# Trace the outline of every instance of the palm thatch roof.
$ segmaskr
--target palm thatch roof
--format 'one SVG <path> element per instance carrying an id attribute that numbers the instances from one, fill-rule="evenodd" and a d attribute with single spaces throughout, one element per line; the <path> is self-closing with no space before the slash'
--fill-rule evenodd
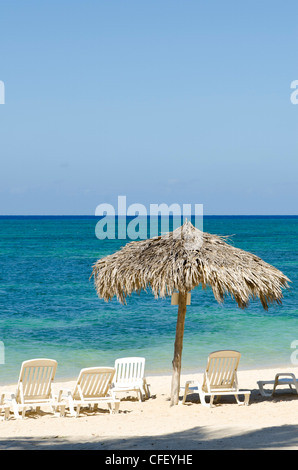
<path id="1" fill-rule="evenodd" d="M 259 298 L 263 306 L 267 310 L 269 304 L 276 302 L 280 304 L 283 296 L 282 289 L 288 287 L 289 279 L 279 270 L 265 262 L 257 256 L 228 244 L 223 237 L 202 232 L 187 221 L 183 226 L 170 233 L 145 240 L 130 242 L 117 252 L 98 260 L 93 267 L 92 275 L 94 275 L 95 287 L 99 296 L 107 301 L 116 296 L 121 303 L 125 303 L 126 296 L 134 292 L 139 292 L 143 289 L 151 288 L 156 298 L 171 295 L 174 291 L 187 292 L 200 284 L 204 287 L 210 286 L 217 301 L 222 302 L 227 294 L 231 295 L 241 309 L 247 307 L 251 299 Z"/>

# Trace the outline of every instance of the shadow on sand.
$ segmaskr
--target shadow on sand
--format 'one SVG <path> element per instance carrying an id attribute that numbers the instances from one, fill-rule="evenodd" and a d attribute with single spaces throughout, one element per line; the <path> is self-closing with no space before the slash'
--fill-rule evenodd
<path id="1" fill-rule="evenodd" d="M 218 432 L 211 431 L 203 427 L 195 427 L 186 431 L 150 437 L 145 436 L 139 437 L 130 437 L 126 439 L 102 439 L 99 437 L 88 440 L 69 440 L 63 437 L 58 436 L 46 438 L 20 438 L 22 437 L 0 440 L 0 450 L 100 450 L 123 451 L 148 450 L 152 451 L 159 450 L 242 450 L 247 449 L 254 450 L 265 449 L 263 450 L 278 449 L 298 449 L 298 425 L 285 425 L 254 430 L 243 433 L 237 434 L 230 428 L 225 428 L 225 436 L 222 431 Z"/>
<path id="2" fill-rule="evenodd" d="M 51 436 L 39 438 L 33 437 L 19 437 L 0 439 L 0 450 L 90 450 L 119 451 L 131 451 L 144 450 L 148 451 L 219 450 L 276 450 L 280 449 L 298 450 L 298 425 L 286 425 L 261 428 L 262 423 L 256 423 L 256 429 L 238 430 L 236 425 L 216 428 L 207 426 L 197 426 L 187 430 L 179 432 L 154 436 L 146 436 L 119 438 L 104 438 L 100 436 L 100 429 L 98 436 L 87 437 L 83 439 L 68 438 L 64 436 Z M 298 399 L 296 394 L 284 392 L 270 398 L 261 397 L 258 390 L 252 390 L 250 404 L 254 406 L 263 401 L 273 401 L 272 406 L 277 401 L 294 401 Z M 198 400 L 198 394 L 189 394 L 187 406 L 197 406 Z M 235 400 L 227 397 L 224 401 L 232 404 Z"/>

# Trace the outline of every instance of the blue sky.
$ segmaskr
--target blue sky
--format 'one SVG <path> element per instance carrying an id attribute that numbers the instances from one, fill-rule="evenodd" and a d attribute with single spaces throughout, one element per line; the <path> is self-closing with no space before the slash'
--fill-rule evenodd
<path id="1" fill-rule="evenodd" d="M 204 214 L 297 214 L 298 134 L 298 107 L 290 102 L 291 82 L 298 79 L 297 53 L 298 33 L 298 5 L 296 1 L 253 0 L 249 2 L 230 1 L 168 0 L 84 0 L 13 1 L 0 3 L 0 79 L 5 83 L 5 104 L 0 106 L 0 214 L 94 214 L 97 205 L 105 202 L 116 206 L 118 195 L 126 195 L 128 204 L 137 203 L 147 206 L 151 203 L 204 204 Z"/>

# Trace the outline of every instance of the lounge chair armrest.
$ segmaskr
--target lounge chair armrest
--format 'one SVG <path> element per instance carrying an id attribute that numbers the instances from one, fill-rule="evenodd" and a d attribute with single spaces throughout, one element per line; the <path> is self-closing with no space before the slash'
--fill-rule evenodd
<path id="1" fill-rule="evenodd" d="M 284 377 L 291 377 L 295 380 L 297 380 L 294 374 L 292 373 L 277 373 L 275 377 L 275 380 L 278 379 L 278 378 L 283 376 Z"/>
<path id="2" fill-rule="evenodd" d="M 3 391 L 2 393 L 1 391 L 0 398 L 0 406 L 4 404 L 5 404 L 5 400 L 11 400 L 11 396 L 12 392 L 10 391 Z"/>
<path id="3" fill-rule="evenodd" d="M 180 386 L 181 389 L 186 389 L 186 388 L 188 389 L 192 387 L 193 388 L 197 388 L 198 386 L 198 382 L 193 380 L 189 380 L 185 382 L 185 384 Z"/>
<path id="4" fill-rule="evenodd" d="M 186 381 L 184 386 L 180 386 L 181 391 L 182 390 L 184 389 L 184 393 L 183 398 L 181 403 L 184 404 L 185 404 L 187 395 L 192 385 L 193 387 L 191 388 L 198 388 L 198 387 L 196 384 L 198 383 L 192 380 L 188 380 L 190 381 Z"/>
<path id="5" fill-rule="evenodd" d="M 63 397 L 68 397 L 70 396 L 72 392 L 71 389 L 66 389 L 68 388 L 63 389 L 63 388 L 59 390 L 57 396 L 56 394 L 56 398 L 58 399 L 59 402 Z"/>
<path id="6" fill-rule="evenodd" d="M 10 397 L 11 396 L 13 392 L 9 391 L 2 391 L 0 395 L 0 399 L 5 397 L 8 396 Z"/>
<path id="7" fill-rule="evenodd" d="M 298 381 L 293 373 L 278 373 L 277 375 L 276 373 L 274 387 L 276 387 L 279 383 L 279 379 L 282 377 L 284 377 L 284 380 L 286 380 L 290 378 L 292 379 L 292 383 L 296 388 L 298 394 Z M 290 383 L 288 382 L 287 380 L 287 383 Z M 290 386 L 291 388 L 291 385 L 289 384 Z M 282 382 L 282 379 L 281 380 Z"/>
<path id="8" fill-rule="evenodd" d="M 189 385 L 197 383 L 193 380 L 188 380 L 190 381 L 186 381 L 185 384 L 186 386 L 186 384 Z"/>

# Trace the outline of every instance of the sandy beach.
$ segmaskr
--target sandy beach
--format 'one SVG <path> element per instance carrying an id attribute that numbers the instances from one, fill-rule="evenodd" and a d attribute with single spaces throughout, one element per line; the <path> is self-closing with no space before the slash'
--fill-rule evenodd
<path id="1" fill-rule="evenodd" d="M 170 407 L 170 392 L 171 376 L 148 376 L 147 380 L 151 387 L 152 397 L 144 402 L 137 401 L 134 394 L 121 394 L 120 410 L 118 414 L 111 414 L 105 408 L 95 411 L 84 410 L 77 419 L 67 413 L 65 417 L 58 417 L 45 408 L 38 413 L 29 411 L 24 420 L 16 420 L 12 414 L 9 420 L 0 422 L 0 450 L 39 450 L 43 449 L 70 450 L 171 450 L 267 449 L 298 449 L 298 396 L 288 388 L 280 391 L 272 398 L 265 398 L 260 395 L 257 385 L 257 380 L 273 379 L 276 372 L 296 372 L 292 369 L 275 368 L 260 370 L 239 370 L 238 375 L 240 389 L 247 389 L 251 391 L 250 406 L 238 406 L 233 397 L 224 397 L 214 408 L 206 408 L 201 405 L 197 394 L 190 395 L 187 404 Z M 74 381 L 54 383 L 54 391 L 64 388 L 72 388 Z M 201 380 L 202 374 L 182 375 L 181 384 L 188 380 Z M 9 386 L 1 387 L 0 392 L 15 390 L 16 384 Z"/>

